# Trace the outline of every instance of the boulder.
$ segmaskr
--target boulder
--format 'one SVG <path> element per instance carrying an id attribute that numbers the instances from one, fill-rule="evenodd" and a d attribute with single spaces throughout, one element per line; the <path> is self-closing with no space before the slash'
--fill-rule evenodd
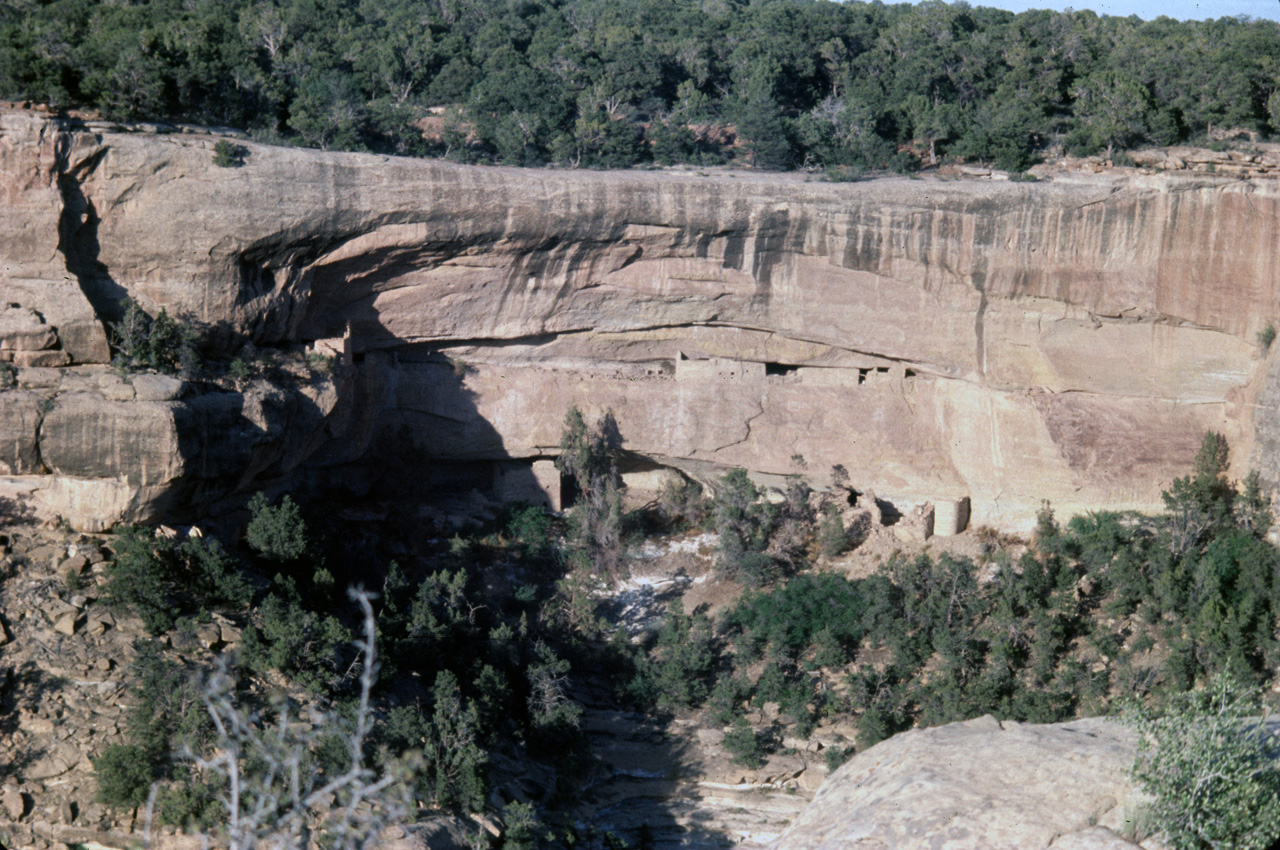
<path id="1" fill-rule="evenodd" d="M 51 350 L 29 351 L 19 350 L 13 352 L 13 361 L 16 366 L 23 368 L 45 368 L 65 366 L 72 363 L 72 358 L 69 352 L 61 350 Z"/>
<path id="2" fill-rule="evenodd" d="M 196 636 L 200 645 L 206 649 L 211 650 L 215 650 L 223 643 L 221 627 L 215 623 L 207 623 L 199 626 L 196 630 Z"/>
<path id="3" fill-rule="evenodd" d="M 77 575 L 83 575 L 89 564 L 88 558 L 83 554 L 77 553 L 70 556 L 58 565 L 58 570 L 63 573 L 71 572 Z"/>
<path id="4" fill-rule="evenodd" d="M 27 796 L 15 785 L 6 785 L 0 793 L 0 803 L 9 821 L 20 821 L 26 812 L 28 805 Z"/>
<path id="5" fill-rule="evenodd" d="M 66 636 L 71 636 L 75 634 L 77 626 L 80 620 L 80 616 L 79 612 L 73 610 L 60 615 L 54 621 L 54 630 Z"/>
<path id="6" fill-rule="evenodd" d="M 20 370 L 18 374 L 18 385 L 25 389 L 48 389 L 55 388 L 59 385 L 61 378 L 61 369 L 47 367 L 29 367 Z"/>
<path id="7" fill-rule="evenodd" d="M 1044 850 L 1069 846 L 1097 850 L 1133 850 L 1146 838 L 1136 818 L 1144 799 L 1127 776 L 1135 753 L 1133 731 L 1109 719 L 1096 718 L 1051 725 L 1002 723 L 989 716 L 974 720 L 902 733 L 859 753 L 826 778 L 809 806 L 774 842 L 772 850 L 908 850 L 945 847 L 955 850 Z"/>
<path id="8" fill-rule="evenodd" d="M 41 316 L 32 309 L 11 304 L 0 309 L 0 359 L 6 353 L 37 351 L 56 347 L 58 340 L 57 335 L 53 328 L 46 324 Z"/>
<path id="9" fill-rule="evenodd" d="M 99 392 L 106 398 L 113 401 L 129 401 L 135 397 L 134 387 L 121 376 L 114 373 L 103 373 L 97 380 Z"/>
<path id="10" fill-rule="evenodd" d="M 182 395 L 185 388 L 185 382 L 179 378 L 169 375 L 144 373 L 132 375 L 129 380 L 133 387 L 137 399 L 141 401 L 168 401 L 176 399 Z"/>

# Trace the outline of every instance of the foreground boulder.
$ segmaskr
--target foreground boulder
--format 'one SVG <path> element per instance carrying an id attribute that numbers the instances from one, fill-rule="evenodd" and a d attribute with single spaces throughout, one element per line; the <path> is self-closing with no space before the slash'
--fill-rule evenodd
<path id="1" fill-rule="evenodd" d="M 1117 850 L 1157 846 L 1143 835 L 1139 824 L 1142 798 L 1127 776 L 1134 757 L 1134 732 L 1109 719 L 1095 718 L 1048 726 L 1000 722 L 988 716 L 970 721 L 903 733 L 860 753 L 827 778 L 810 805 L 777 840 L 774 850 L 905 850 L 946 847 L 950 850 L 1037 850 L 1051 846 L 1057 850 Z"/>

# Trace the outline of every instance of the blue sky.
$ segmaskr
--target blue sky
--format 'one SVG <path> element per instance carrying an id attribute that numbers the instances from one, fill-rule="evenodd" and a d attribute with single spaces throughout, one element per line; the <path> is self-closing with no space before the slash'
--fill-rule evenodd
<path id="1" fill-rule="evenodd" d="M 1076 0 L 1072 2 L 1057 0 L 969 0 L 970 5 L 994 7 L 1015 11 L 1022 11 L 1034 8 L 1050 8 L 1060 10 L 1070 7 L 1079 10 L 1090 9 L 1102 14 L 1126 16 L 1135 14 L 1144 19 L 1151 19 L 1164 15 L 1183 20 L 1227 17 L 1239 15 L 1280 20 L 1280 0 L 1163 0 L 1159 3 L 1148 0 Z"/>

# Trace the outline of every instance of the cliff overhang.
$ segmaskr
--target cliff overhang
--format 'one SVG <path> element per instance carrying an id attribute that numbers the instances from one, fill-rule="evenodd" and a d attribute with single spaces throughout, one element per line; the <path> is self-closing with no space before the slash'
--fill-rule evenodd
<path id="1" fill-rule="evenodd" d="M 461 479 L 481 481 L 487 464 L 532 463 L 555 453 L 565 409 L 613 413 L 631 456 L 706 477 L 736 465 L 764 476 L 792 473 L 798 454 L 815 480 L 842 464 L 854 485 L 902 502 L 970 498 L 975 524 L 1026 528 L 1045 499 L 1061 511 L 1159 508 L 1161 488 L 1188 470 L 1205 429 L 1228 435 L 1236 474 L 1255 466 L 1276 486 L 1280 384 L 1255 336 L 1279 316 L 1280 189 L 1274 180 L 1210 174 L 1074 174 L 1034 183 L 896 177 L 841 184 L 806 182 L 805 176 L 681 171 L 576 172 L 467 167 L 441 162 L 244 145 L 243 167 L 217 168 L 210 134 L 139 132 L 12 111 L 0 115 L 0 286 L 10 307 L 0 357 L 28 369 L 101 370 L 108 353 L 105 326 L 125 295 L 153 313 L 162 308 L 209 327 L 208 344 L 229 354 L 242 345 L 289 347 L 344 337 L 353 365 L 315 414 L 287 420 L 289 462 L 238 459 L 194 444 L 223 439 L 220 427 L 190 430 L 189 401 L 122 402 L 112 428 L 90 418 L 48 429 L 45 396 L 61 418 L 106 405 L 30 386 L 0 394 L 5 485 L 54 493 L 57 481 L 123 481 L 117 518 L 141 518 L 194 505 L 193 469 L 247 488 L 269 467 L 281 476 L 308 463 L 349 471 L 389 444 L 427 472 L 470 469 Z M 177 435 L 146 462 L 167 471 L 153 482 L 122 447 L 168 428 Z M 78 462 L 50 463 L 44 442 L 56 433 L 63 444 L 82 439 Z M 56 512 L 60 497 L 47 496 L 40 510 Z"/>

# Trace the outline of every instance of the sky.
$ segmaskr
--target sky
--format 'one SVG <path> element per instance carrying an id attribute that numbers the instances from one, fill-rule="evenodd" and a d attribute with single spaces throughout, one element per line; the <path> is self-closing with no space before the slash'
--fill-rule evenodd
<path id="1" fill-rule="evenodd" d="M 1127 16 L 1135 14 L 1144 19 L 1152 19 L 1163 15 L 1182 20 L 1195 20 L 1243 15 L 1280 20 L 1280 0 L 1159 0 L 1076 0 L 1070 3 L 1059 0 L 969 0 L 970 5 L 1000 8 L 1016 12 L 1034 8 L 1047 8 L 1062 10 L 1069 7 L 1078 10 L 1090 9 L 1101 14 Z"/>

